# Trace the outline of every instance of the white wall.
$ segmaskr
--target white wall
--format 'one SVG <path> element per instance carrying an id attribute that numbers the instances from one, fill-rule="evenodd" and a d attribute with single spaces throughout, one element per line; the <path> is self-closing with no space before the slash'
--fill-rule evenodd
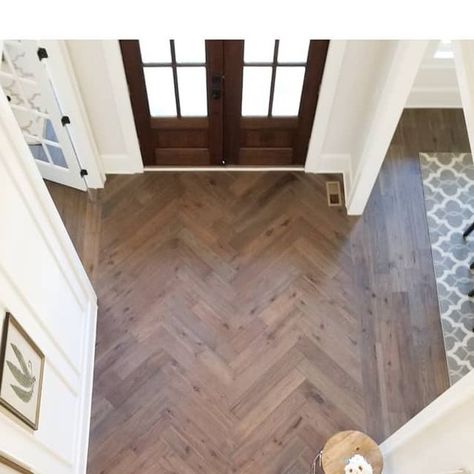
<path id="1" fill-rule="evenodd" d="M 470 40 L 459 40 L 453 42 L 453 47 L 456 70 L 461 98 L 471 149 L 472 151 L 474 144 L 474 41 Z"/>
<path id="2" fill-rule="evenodd" d="M 362 213 L 367 202 L 410 91 L 427 46 L 427 41 L 401 41 L 355 40 L 353 41 L 331 41 L 317 109 L 305 168 L 307 172 L 326 172 L 343 173 L 344 177 L 345 194 L 348 213 L 357 215 Z"/>
<path id="3" fill-rule="evenodd" d="M 35 473 L 52 473 L 56 474 L 85 473 L 88 441 L 97 304 L 95 294 L 46 188 L 5 98 L 3 93 L 0 97 L 0 223 L 0 325 L 4 321 L 5 310 L 11 312 L 44 353 L 46 358 L 39 425 L 38 431 L 33 431 L 3 408 L 0 408 L 0 452 L 32 468 Z"/>
<path id="4" fill-rule="evenodd" d="M 429 42 L 425 41 L 336 40 L 331 41 L 305 168 L 306 172 L 325 173 L 343 173 L 347 208 L 350 214 L 362 214 L 402 111 L 405 106 Z M 107 173 L 143 171 L 118 41 L 66 41 L 103 164 Z M 417 80 L 425 81 L 421 70 Z"/>
<path id="5" fill-rule="evenodd" d="M 66 43 L 77 81 L 92 129 L 104 171 L 108 173 L 138 173 L 143 171 L 143 166 L 134 124 L 123 65 L 118 40 L 68 40 Z"/>
<path id="6" fill-rule="evenodd" d="M 409 473 L 426 474 L 441 474 L 454 472 L 460 468 L 474 474 L 474 371 L 472 371 L 411 420 L 383 443 L 381 447 L 384 455 L 384 474 L 405 474 Z"/>
<path id="7" fill-rule="evenodd" d="M 462 108 L 461 98 L 460 94 L 451 43 L 437 41 L 431 41 L 422 62 L 406 104 L 406 108 Z"/>
<path id="8" fill-rule="evenodd" d="M 344 58 L 339 73 L 340 77 L 339 84 L 330 117 L 330 124 L 325 140 L 324 153 L 331 154 L 351 154 L 354 150 L 354 144 L 361 143 L 360 131 L 363 127 L 355 127 L 354 124 L 367 121 L 376 93 L 380 86 L 379 76 L 383 73 L 391 50 L 397 42 L 393 41 L 352 40 L 347 42 Z"/>

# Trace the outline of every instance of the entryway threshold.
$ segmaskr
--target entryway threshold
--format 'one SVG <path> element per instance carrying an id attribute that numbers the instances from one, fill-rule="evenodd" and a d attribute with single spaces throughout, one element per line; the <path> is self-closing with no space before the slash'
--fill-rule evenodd
<path id="1" fill-rule="evenodd" d="M 285 171 L 293 171 L 291 172 L 299 171 L 304 172 L 304 166 L 257 166 L 227 165 L 225 166 L 149 166 L 144 168 L 145 172 L 206 172 L 214 171 L 219 172 L 256 172 Z"/>

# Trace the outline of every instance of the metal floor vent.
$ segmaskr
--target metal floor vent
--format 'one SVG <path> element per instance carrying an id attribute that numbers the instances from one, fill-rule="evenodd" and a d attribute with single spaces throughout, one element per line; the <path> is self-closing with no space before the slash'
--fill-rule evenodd
<path id="1" fill-rule="evenodd" d="M 327 181 L 326 184 L 327 198 L 329 207 L 335 207 L 342 206 L 343 202 L 342 201 L 342 196 L 340 182 L 338 181 Z"/>

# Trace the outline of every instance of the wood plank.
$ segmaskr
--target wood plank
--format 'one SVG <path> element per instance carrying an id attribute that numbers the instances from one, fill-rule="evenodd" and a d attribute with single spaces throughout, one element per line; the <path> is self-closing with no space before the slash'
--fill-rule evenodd
<path id="1" fill-rule="evenodd" d="M 277 131 L 269 129 L 254 130 L 250 129 L 251 130 L 241 129 L 241 146 L 253 148 L 258 147 L 268 148 L 272 147 L 283 148 L 292 148 L 294 139 L 294 130 L 281 130 Z"/>
<path id="2" fill-rule="evenodd" d="M 239 165 L 261 165 L 266 166 L 291 165 L 293 152 L 291 148 L 249 148 L 241 148 L 239 155 Z"/>
<path id="3" fill-rule="evenodd" d="M 298 117 L 241 117 L 240 122 L 241 129 L 248 130 L 272 129 L 275 130 L 295 130 L 298 126 Z"/>
<path id="4" fill-rule="evenodd" d="M 225 93 L 224 88 L 224 45 L 223 41 L 213 40 L 206 40 L 207 71 L 207 87 L 208 105 L 209 127 L 208 136 L 210 165 L 215 165 L 222 164 L 224 157 L 224 125 L 223 121 L 224 117 L 224 102 L 223 98 Z M 214 97 L 212 92 L 213 84 L 217 79 L 220 90 L 219 97 Z"/>
<path id="5" fill-rule="evenodd" d="M 172 130 L 168 129 L 158 130 L 154 129 L 153 132 L 154 148 L 208 148 L 209 140 L 207 134 L 203 134 L 201 130 Z"/>
<path id="6" fill-rule="evenodd" d="M 183 118 L 163 117 L 150 117 L 150 128 L 158 130 L 207 130 L 209 126 L 209 119 L 206 117 L 187 117 Z"/>
<path id="7" fill-rule="evenodd" d="M 209 166 L 210 160 L 209 149 L 205 148 L 157 148 L 155 151 L 156 163 L 163 166 L 179 166 L 183 165 L 192 166 Z"/>
<path id="8" fill-rule="evenodd" d="M 242 96 L 243 78 L 243 65 L 244 41 L 240 40 L 224 41 L 224 55 L 225 59 L 224 70 L 225 82 L 224 109 L 224 153 L 223 157 L 226 163 L 234 165 L 239 164 L 240 133 L 240 123 Z"/>
<path id="9" fill-rule="evenodd" d="M 300 173 L 151 173 L 129 176 L 110 176 L 92 214 L 88 212 L 87 193 L 47 184 L 85 265 L 95 247 L 99 264 L 95 269 L 99 308 L 95 378 L 88 473 L 169 472 L 219 474 L 226 472 L 242 474 L 308 471 L 312 456 L 334 432 L 345 429 L 360 429 L 380 443 L 449 386 L 424 204 L 418 151 L 469 151 L 462 110 L 405 110 L 363 218 L 346 217 L 343 209 L 326 207 L 325 176 Z"/>
<path id="10" fill-rule="evenodd" d="M 102 221 L 101 216 L 102 209 L 101 198 L 101 192 L 97 190 L 89 190 L 89 192 L 84 192 L 49 181 L 45 181 L 49 191 L 60 214 L 67 230 L 80 257 L 88 275 L 92 282 L 95 282 L 99 264 L 99 246 Z"/>

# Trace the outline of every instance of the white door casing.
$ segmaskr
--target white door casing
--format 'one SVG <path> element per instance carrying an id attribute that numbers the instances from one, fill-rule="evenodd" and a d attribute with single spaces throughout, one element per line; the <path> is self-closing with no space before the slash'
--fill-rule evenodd
<path id="1" fill-rule="evenodd" d="M 474 52 L 474 41 L 470 40 L 457 40 L 453 42 L 453 48 L 456 72 L 464 115 L 471 151 L 474 146 L 474 60 L 473 56 Z"/>

